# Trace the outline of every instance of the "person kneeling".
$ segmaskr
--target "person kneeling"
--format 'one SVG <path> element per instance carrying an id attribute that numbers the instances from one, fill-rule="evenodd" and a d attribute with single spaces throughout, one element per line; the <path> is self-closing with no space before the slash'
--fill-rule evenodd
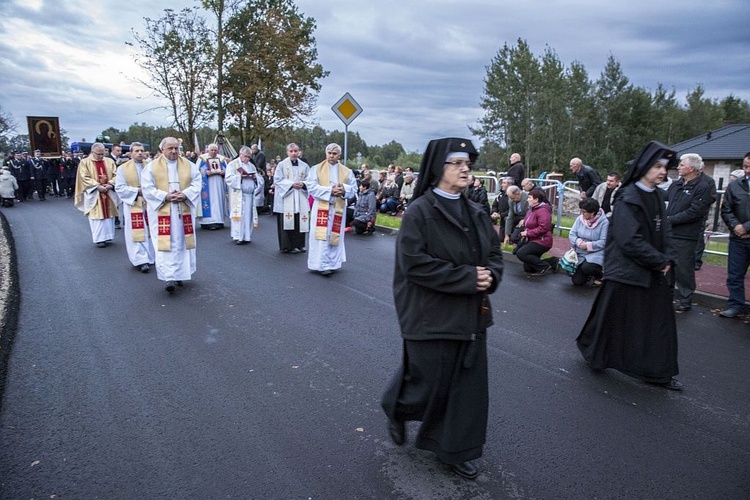
<path id="1" fill-rule="evenodd" d="M 527 242 L 518 246 L 515 253 L 517 258 L 523 262 L 524 271 L 532 275 L 540 275 L 557 271 L 559 259 L 555 257 L 544 259 L 540 257 L 551 248 L 553 243 L 551 215 L 551 206 L 545 202 L 545 195 L 541 190 L 535 189 L 528 193 L 528 204 L 529 208 L 524 220 L 524 229 L 520 234 L 521 238 L 525 238 Z"/>
<path id="2" fill-rule="evenodd" d="M 359 195 L 354 210 L 354 217 L 350 225 L 354 230 L 356 234 L 370 234 L 374 231 L 377 212 L 377 201 L 374 193 L 370 188 L 370 181 L 367 179 L 363 179 L 359 187 Z"/>
<path id="3" fill-rule="evenodd" d="M 578 264 L 575 271 L 571 276 L 573 284 L 579 286 L 586 284 L 592 277 L 595 285 L 599 285 L 603 276 L 604 251 L 609 225 L 609 221 L 596 198 L 586 198 L 579 203 L 580 215 L 576 219 L 569 234 L 569 239 L 578 256 Z"/>

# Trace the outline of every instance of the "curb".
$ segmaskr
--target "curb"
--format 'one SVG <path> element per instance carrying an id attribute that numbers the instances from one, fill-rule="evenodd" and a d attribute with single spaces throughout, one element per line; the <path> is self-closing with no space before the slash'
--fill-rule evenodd
<path id="1" fill-rule="evenodd" d="M 20 302 L 20 290 L 15 245 L 9 223 L 2 212 L 0 212 L 0 241 L 6 242 L 0 248 L 0 413 L 2 409 L 3 398 L 9 358 L 17 327 Z"/>

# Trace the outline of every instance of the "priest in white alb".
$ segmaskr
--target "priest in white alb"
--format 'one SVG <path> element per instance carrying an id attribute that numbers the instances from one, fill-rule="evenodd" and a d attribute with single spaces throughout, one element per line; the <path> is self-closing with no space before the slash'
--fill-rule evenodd
<path id="1" fill-rule="evenodd" d="M 255 206 L 255 197 L 263 191 L 264 184 L 263 177 L 258 172 L 255 166 L 250 160 L 252 153 L 251 148 L 242 145 L 238 157 L 230 162 L 226 168 L 225 179 L 229 192 L 229 202 L 231 226 L 231 236 L 235 243 L 240 245 L 251 241 L 251 237 L 254 227 L 257 227 L 257 210 Z"/>
<path id="2" fill-rule="evenodd" d="M 308 191 L 305 182 L 310 169 L 309 165 L 300 159 L 300 151 L 297 144 L 291 143 L 286 148 L 287 158 L 277 164 L 273 179 L 274 187 L 274 200 L 273 211 L 276 215 L 279 249 L 283 253 L 299 253 L 306 251 L 306 238 L 309 231 L 309 208 Z"/>
<path id="3" fill-rule="evenodd" d="M 116 172 L 115 191 L 122 202 L 122 222 L 124 229 L 124 235 L 128 257 L 132 265 L 139 268 L 141 272 L 145 273 L 149 272 L 150 266 L 154 264 L 155 255 L 149 228 L 146 202 L 143 196 L 141 186 L 141 178 L 146 154 L 143 144 L 139 142 L 133 142 L 130 146 L 130 160 L 120 165 Z"/>
<path id="4" fill-rule="evenodd" d="M 167 137 L 161 141 L 160 148 L 162 155 L 147 165 L 142 174 L 142 191 L 147 203 L 151 236 L 156 245 L 155 264 L 158 279 L 165 281 L 165 290 L 170 294 L 175 291 L 175 286 L 181 286 L 183 281 L 190 280 L 196 269 L 196 238 L 194 227 L 196 212 L 200 202 L 201 178 L 197 166 L 179 154 L 179 141 L 172 137 Z"/>
<path id="5" fill-rule="evenodd" d="M 101 249 L 114 239 L 115 231 L 115 217 L 119 215 L 117 208 L 119 202 L 116 192 L 114 191 L 116 166 L 113 160 L 105 156 L 106 150 L 102 143 L 97 142 L 91 145 L 91 154 L 80 162 L 77 172 L 74 205 L 88 217 L 93 241 Z"/>
<path id="6" fill-rule="evenodd" d="M 353 172 L 339 161 L 341 150 L 339 145 L 333 143 L 326 146 L 326 159 L 311 169 L 305 182 L 314 201 L 311 212 L 314 228 L 309 234 L 308 243 L 308 268 L 328 277 L 336 270 L 340 269 L 346 258 L 344 242 L 347 199 L 355 198 L 357 186 Z"/>

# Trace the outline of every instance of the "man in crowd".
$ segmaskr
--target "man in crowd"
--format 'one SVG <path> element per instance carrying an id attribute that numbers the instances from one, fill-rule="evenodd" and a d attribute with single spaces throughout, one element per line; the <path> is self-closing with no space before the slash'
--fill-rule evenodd
<path id="1" fill-rule="evenodd" d="M 607 175 L 606 181 L 599 184 L 594 191 L 592 197 L 598 201 L 602 210 L 603 210 L 607 217 L 611 217 L 615 194 L 620 187 L 621 183 L 621 175 L 616 172 L 612 172 Z"/>
<path id="2" fill-rule="evenodd" d="M 127 158 L 123 157 L 122 150 L 122 146 L 119 144 L 113 144 L 109 156 L 115 163 L 117 167 L 126 161 L 127 161 Z"/>
<path id="3" fill-rule="evenodd" d="M 166 293 L 173 294 L 176 286 L 182 286 L 183 281 L 190 280 L 196 269 L 196 241 L 194 229 L 194 222 L 201 194 L 201 176 L 196 165 L 179 155 L 179 141 L 173 137 L 166 137 L 160 143 L 161 155 L 146 166 L 142 174 L 142 191 L 147 203 L 149 224 L 152 240 L 156 241 L 155 264 L 158 279 L 164 281 Z"/>
<path id="4" fill-rule="evenodd" d="M 40 201 L 46 201 L 47 183 L 47 172 L 48 166 L 46 161 L 42 158 L 40 150 L 34 150 L 34 157 L 29 160 L 31 164 L 31 179 L 37 192 Z M 33 191 L 31 196 L 33 197 Z"/>
<path id="5" fill-rule="evenodd" d="M 256 143 L 251 146 L 251 161 L 256 167 L 260 172 L 264 173 L 266 170 L 266 165 L 267 161 L 264 153 Z"/>
<path id="6" fill-rule="evenodd" d="M 505 225 L 505 229 L 504 244 L 507 245 L 510 243 L 510 238 L 515 228 L 523 221 L 528 210 L 528 193 L 522 190 L 518 186 L 512 185 L 507 188 L 507 192 L 509 201 L 509 210 Z"/>
<path id="7" fill-rule="evenodd" d="M 346 200 L 355 197 L 357 186 L 353 172 L 339 161 L 341 147 L 333 142 L 326 147 L 326 159 L 311 169 L 305 183 L 314 201 L 311 213 L 315 220 L 315 230 L 310 233 L 308 247 L 308 268 L 325 276 L 330 276 L 334 270 L 338 270 L 346 260 L 344 241 L 344 217 L 347 204 Z"/>
<path id="8" fill-rule="evenodd" d="M 729 183 L 726 189 L 721 207 L 721 216 L 730 231 L 728 255 L 727 276 L 727 287 L 729 294 L 727 308 L 719 313 L 721 317 L 732 318 L 736 317 L 745 311 L 745 291 L 744 282 L 750 261 L 750 152 L 743 157 L 744 176 Z"/>
<path id="9" fill-rule="evenodd" d="M 208 145 L 206 154 L 201 155 L 197 164 L 202 180 L 201 205 L 202 209 L 201 228 L 213 230 L 224 228 L 224 223 L 226 211 L 226 187 L 224 179 L 226 166 L 226 158 L 218 153 L 219 149 L 217 144 L 212 143 Z"/>
<path id="10" fill-rule="evenodd" d="M 62 179 L 64 188 L 67 198 L 72 198 L 74 193 L 76 175 L 78 166 L 80 159 L 66 152 L 64 160 L 62 163 Z"/>
<path id="11" fill-rule="evenodd" d="M 31 166 L 29 162 L 24 159 L 22 155 L 17 155 L 13 154 L 6 162 L 10 168 L 11 174 L 16 178 L 18 185 L 16 196 L 16 199 L 21 202 L 31 198 L 32 190 L 30 186 L 31 182 Z"/>
<path id="12" fill-rule="evenodd" d="M 518 153 L 513 153 L 510 157 L 510 167 L 507 172 L 505 176 L 511 177 L 513 181 L 513 185 L 518 186 L 522 186 L 522 182 L 526 174 L 524 165 L 521 161 L 521 155 Z"/>
<path id="13" fill-rule="evenodd" d="M 534 182 L 529 178 L 524 178 L 521 183 L 521 188 L 528 193 L 532 191 L 533 189 L 538 188 L 537 184 Z"/>
<path id="14" fill-rule="evenodd" d="M 142 273 L 147 273 L 155 261 L 154 249 L 149 229 L 149 220 L 147 216 L 147 206 L 142 192 L 141 183 L 142 172 L 144 167 L 145 152 L 143 144 L 135 142 L 130 145 L 131 159 L 117 168 L 115 184 L 115 191 L 122 202 L 123 211 L 124 235 L 128 257 L 132 265 L 139 268 Z"/>
<path id="15" fill-rule="evenodd" d="M 117 206 L 119 200 L 114 190 L 116 167 L 114 162 L 110 157 L 105 157 L 106 149 L 102 143 L 96 142 L 91 147 L 91 154 L 79 163 L 76 182 L 74 205 L 88 217 L 93 241 L 101 249 L 114 239 L 115 226 L 114 217 L 118 215 Z"/>
<path id="16" fill-rule="evenodd" d="M 230 231 L 233 241 L 239 245 L 251 242 L 252 231 L 257 225 L 257 211 L 255 205 L 255 195 L 263 191 L 264 185 L 263 177 L 257 170 L 251 161 L 251 148 L 242 145 L 239 152 L 239 156 L 227 165 L 225 179 L 229 191 L 230 223 Z"/>
<path id="17" fill-rule="evenodd" d="M 594 191 L 598 185 L 602 182 L 597 171 L 591 167 L 583 164 L 580 158 L 574 157 L 576 158 L 571 159 L 569 164 L 570 170 L 575 176 L 578 181 L 582 199 L 593 196 Z"/>
<path id="18" fill-rule="evenodd" d="M 703 237 L 703 222 L 711 206 L 716 200 L 716 188 L 714 180 L 703 173 L 703 161 L 700 155 L 689 153 L 682 155 L 678 169 L 680 177 L 669 186 L 667 194 L 668 202 L 666 216 L 672 227 L 671 235 L 678 259 L 674 268 L 674 274 L 679 302 L 675 309 L 679 312 L 685 312 L 691 309 L 692 297 L 696 289 L 695 274 L 695 250 L 698 240 Z"/>
<path id="19" fill-rule="evenodd" d="M 273 211 L 276 215 L 279 250 L 283 253 L 298 253 L 306 251 L 306 238 L 309 231 L 309 212 L 308 189 L 305 181 L 309 174 L 310 168 L 308 164 L 299 158 L 300 151 L 297 144 L 291 143 L 286 146 L 287 158 L 278 163 L 273 177 L 274 187 L 274 202 Z"/>
<path id="20" fill-rule="evenodd" d="M 514 180 L 510 177 L 503 177 L 501 180 L 500 191 L 492 205 L 491 210 L 491 218 L 495 224 L 498 224 L 500 230 L 499 234 L 500 240 L 504 240 L 505 232 L 505 224 L 509 213 L 510 205 L 510 201 L 508 195 L 508 189 L 512 184 Z"/>

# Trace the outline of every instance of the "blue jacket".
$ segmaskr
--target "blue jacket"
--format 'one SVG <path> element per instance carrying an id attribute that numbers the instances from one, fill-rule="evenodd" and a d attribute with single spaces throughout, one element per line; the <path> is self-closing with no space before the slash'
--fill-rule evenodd
<path id="1" fill-rule="evenodd" d="M 572 228 L 569 234 L 569 240 L 575 249 L 580 259 L 585 259 L 587 262 L 604 266 L 604 252 L 609 225 L 609 220 L 600 208 L 599 220 L 595 226 L 590 227 L 584 222 L 580 216 L 576 219 Z M 579 238 L 589 243 L 590 250 L 585 250 L 578 247 L 577 242 Z"/>

